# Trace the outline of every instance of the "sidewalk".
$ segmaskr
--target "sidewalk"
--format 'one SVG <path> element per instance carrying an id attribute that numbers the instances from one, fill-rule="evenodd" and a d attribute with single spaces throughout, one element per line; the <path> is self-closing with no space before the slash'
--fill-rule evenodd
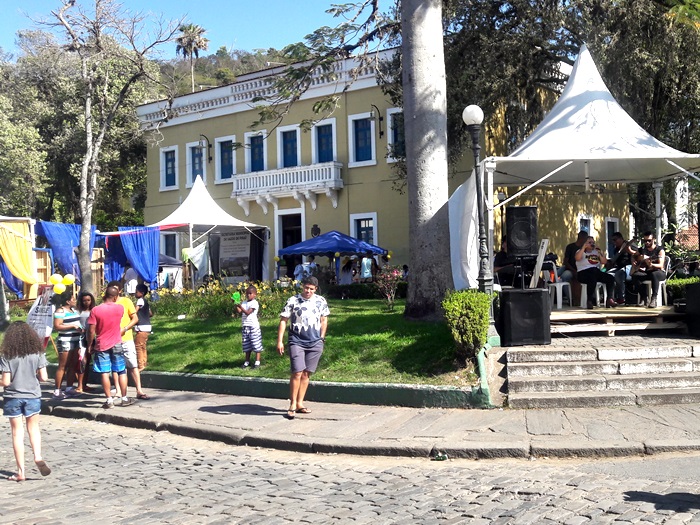
<path id="1" fill-rule="evenodd" d="M 312 414 L 296 416 L 293 420 L 286 420 L 287 400 L 281 399 L 150 389 L 145 390 L 152 399 L 139 401 L 129 407 L 101 408 L 104 398 L 96 393 L 58 401 L 50 399 L 51 389 L 45 386 L 44 411 L 54 416 L 90 419 L 122 426 L 164 431 L 185 436 L 240 445 L 313 453 L 336 453 L 360 455 L 427 457 L 442 453 L 454 458 L 609 457 L 700 450 L 700 408 L 696 405 L 676 405 L 640 407 L 556 409 L 548 410 L 414 408 L 308 402 Z"/>

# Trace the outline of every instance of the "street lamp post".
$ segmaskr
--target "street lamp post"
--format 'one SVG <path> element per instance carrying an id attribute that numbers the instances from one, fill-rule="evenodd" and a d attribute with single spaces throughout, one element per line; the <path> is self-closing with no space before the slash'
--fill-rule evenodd
<path id="1" fill-rule="evenodd" d="M 481 126 L 484 116 L 482 109 L 476 105 L 469 105 L 463 110 L 462 118 L 470 134 L 472 141 L 472 148 L 474 156 L 474 165 L 476 180 L 477 210 L 478 218 L 479 260 L 478 282 L 479 290 L 488 294 L 493 295 L 493 278 L 487 240 L 485 218 L 485 202 L 483 188 L 483 178 L 480 163 L 480 146 L 479 139 Z M 490 323 L 493 324 L 493 307 L 489 309 Z"/>

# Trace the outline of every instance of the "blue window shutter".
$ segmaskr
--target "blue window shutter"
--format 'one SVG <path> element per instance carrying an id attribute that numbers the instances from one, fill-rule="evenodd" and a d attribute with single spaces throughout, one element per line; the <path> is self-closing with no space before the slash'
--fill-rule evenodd
<path id="1" fill-rule="evenodd" d="M 176 185 L 175 160 L 175 151 L 166 151 L 164 155 L 165 169 L 165 187 L 171 187 Z"/>
<path id="2" fill-rule="evenodd" d="M 317 144 L 318 162 L 320 163 L 333 161 L 333 142 L 332 125 L 329 124 L 316 127 L 317 137 Z"/>
<path id="3" fill-rule="evenodd" d="M 393 153 L 396 157 L 405 156 L 404 122 L 403 113 L 394 113 L 392 116 L 392 131 Z"/>
<path id="4" fill-rule="evenodd" d="M 262 171 L 264 170 L 264 159 L 263 136 L 254 136 L 250 138 L 250 160 L 251 172 Z"/>
<path id="5" fill-rule="evenodd" d="M 197 177 L 203 177 L 203 169 L 202 158 L 203 160 L 202 150 L 199 146 L 191 147 L 191 163 L 192 167 L 191 174 L 192 178 L 191 183 L 194 183 Z"/>
<path id="6" fill-rule="evenodd" d="M 355 141 L 355 161 L 358 162 L 372 160 L 371 124 L 370 119 L 367 118 L 363 119 L 358 119 L 353 121 L 354 125 Z"/>
<path id="7" fill-rule="evenodd" d="M 283 167 L 292 167 L 298 165 L 297 152 L 297 131 L 282 131 Z"/>
<path id="8" fill-rule="evenodd" d="M 219 178 L 222 180 L 226 180 L 232 178 L 233 174 L 233 142 L 229 140 L 227 141 L 223 141 L 219 143 L 220 165 L 220 171 Z"/>

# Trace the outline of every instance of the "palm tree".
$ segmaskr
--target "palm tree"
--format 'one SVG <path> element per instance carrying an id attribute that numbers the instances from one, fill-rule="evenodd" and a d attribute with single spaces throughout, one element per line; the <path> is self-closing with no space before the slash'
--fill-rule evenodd
<path id="1" fill-rule="evenodd" d="M 177 45 L 176 50 L 176 55 L 182 54 L 185 59 L 189 58 L 190 62 L 191 80 L 192 93 L 195 91 L 194 76 L 194 61 L 199 55 L 199 51 L 207 50 L 209 40 L 203 36 L 206 30 L 199 25 L 191 24 L 184 24 L 179 27 L 180 35 L 175 40 Z"/>

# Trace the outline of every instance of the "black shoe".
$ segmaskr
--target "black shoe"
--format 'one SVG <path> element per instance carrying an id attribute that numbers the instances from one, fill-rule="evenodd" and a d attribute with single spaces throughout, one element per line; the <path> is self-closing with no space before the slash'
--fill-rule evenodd
<path id="1" fill-rule="evenodd" d="M 587 309 L 593 309 L 594 307 L 593 302 L 591 301 L 587 301 Z"/>

